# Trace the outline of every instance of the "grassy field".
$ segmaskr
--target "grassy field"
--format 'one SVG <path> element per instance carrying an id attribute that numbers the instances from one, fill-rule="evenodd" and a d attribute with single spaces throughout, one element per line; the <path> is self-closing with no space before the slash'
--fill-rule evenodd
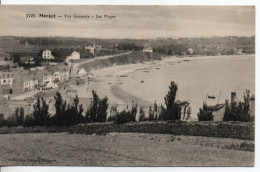
<path id="1" fill-rule="evenodd" d="M 230 145 L 245 143 L 254 145 L 254 141 L 247 141 L 236 139 L 203 137 L 193 136 L 176 136 L 165 134 L 164 135 L 158 134 L 124 133 L 110 133 L 105 136 L 76 134 L 58 133 L 33 133 L 28 134 L 8 134 L 0 135 L 0 166 L 23 165 L 35 165 L 68 166 L 254 166 L 254 152 L 234 150 L 230 150 Z"/>

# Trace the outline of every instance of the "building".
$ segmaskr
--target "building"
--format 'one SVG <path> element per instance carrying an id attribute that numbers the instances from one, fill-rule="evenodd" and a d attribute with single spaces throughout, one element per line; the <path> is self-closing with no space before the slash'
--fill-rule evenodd
<path id="1" fill-rule="evenodd" d="M 9 57 L 11 56 L 1 56 L 0 54 L 0 66 L 8 66 L 13 67 L 17 65 L 15 64 L 14 64 L 11 58 Z"/>
<path id="2" fill-rule="evenodd" d="M 44 59 L 48 59 L 46 60 L 50 59 L 54 59 L 54 57 L 51 53 L 51 50 L 45 49 L 42 54 L 42 58 Z"/>
<path id="3" fill-rule="evenodd" d="M 187 51 L 187 53 L 191 55 L 192 53 L 193 55 L 193 49 L 192 48 L 188 48 Z"/>
<path id="4" fill-rule="evenodd" d="M 0 94 L 11 94 L 13 93 L 13 89 L 12 89 L 14 81 L 14 80 L 17 76 L 17 73 L 15 71 L 11 71 L 9 70 L 7 71 L 0 71 Z"/>
<path id="5" fill-rule="evenodd" d="M 59 69 L 60 76 L 59 80 L 61 81 L 59 82 L 64 82 L 69 80 L 70 76 L 70 72 L 69 67 L 64 65 L 65 64 L 59 64 L 61 65 L 57 65 L 58 71 Z"/>
<path id="6" fill-rule="evenodd" d="M 35 62 L 33 57 L 29 56 L 22 56 L 21 58 L 20 56 L 20 61 L 24 64 L 34 64 Z"/>
<path id="7" fill-rule="evenodd" d="M 82 76 L 86 76 L 87 75 L 87 71 L 83 68 L 82 68 L 78 71 L 78 75 Z"/>
<path id="8" fill-rule="evenodd" d="M 52 82 L 48 82 L 45 87 L 45 88 L 49 89 L 53 89 L 58 87 L 58 84 L 53 82 L 52 80 Z"/>
<path id="9" fill-rule="evenodd" d="M 99 45 L 95 45 L 95 49 L 100 50 L 103 48 Z"/>
<path id="10" fill-rule="evenodd" d="M 37 89 L 39 85 L 39 83 L 35 76 L 33 74 L 29 73 L 29 70 L 24 70 L 23 72 L 19 73 L 19 78 L 17 74 L 17 76 L 14 80 L 12 90 L 13 88 L 13 94 L 20 94 Z"/>
<path id="11" fill-rule="evenodd" d="M 79 53 L 75 51 L 71 54 L 71 55 L 66 58 L 66 62 L 70 60 L 79 60 L 80 58 L 80 53 Z"/>
<path id="12" fill-rule="evenodd" d="M 144 52 L 148 52 L 152 53 L 153 51 L 153 49 L 149 46 L 145 46 L 147 47 L 143 47 L 145 48 L 141 51 Z"/>
<path id="13" fill-rule="evenodd" d="M 95 43 L 93 46 L 89 46 L 85 47 L 85 50 L 87 50 L 92 54 L 94 55 L 95 51 Z"/>
<path id="14" fill-rule="evenodd" d="M 23 92 L 31 91 L 37 89 L 38 85 L 38 80 L 32 77 L 28 76 L 24 76 L 23 79 Z"/>

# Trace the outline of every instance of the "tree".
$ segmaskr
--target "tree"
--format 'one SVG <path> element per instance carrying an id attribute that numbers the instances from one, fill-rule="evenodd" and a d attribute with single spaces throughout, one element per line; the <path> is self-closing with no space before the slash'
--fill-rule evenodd
<path id="1" fill-rule="evenodd" d="M 153 112 L 151 105 L 149 108 L 149 118 L 148 116 L 149 121 L 151 121 L 155 119 L 154 110 Z"/>
<path id="2" fill-rule="evenodd" d="M 145 121 L 146 120 L 145 113 L 142 106 L 141 108 L 140 106 L 139 112 L 140 116 L 139 114 L 139 121 Z"/>
<path id="3" fill-rule="evenodd" d="M 108 99 L 109 98 L 105 97 L 99 101 L 98 108 L 97 118 L 97 122 L 106 122 L 107 116 L 108 102 L 107 104 L 108 100 Z"/>
<path id="4" fill-rule="evenodd" d="M 48 111 L 49 107 L 49 106 L 43 98 L 38 97 L 37 100 L 37 101 L 33 106 L 34 110 L 32 116 L 34 120 L 34 124 L 36 125 L 43 126 L 50 125 L 50 115 Z M 31 121 L 31 119 L 28 115 L 27 117 L 27 121 Z"/>
<path id="5" fill-rule="evenodd" d="M 21 55 L 16 53 L 13 55 L 13 63 L 20 63 L 21 59 L 20 58 Z"/>
<path id="6" fill-rule="evenodd" d="M 82 115 L 84 110 L 82 104 L 79 105 L 79 99 L 77 94 L 76 96 L 73 100 L 72 106 L 68 105 L 66 113 L 67 114 L 66 117 L 66 121 L 67 125 L 73 125 L 78 124 L 82 122 L 83 124 L 84 120 L 84 116 Z"/>
<path id="7" fill-rule="evenodd" d="M 165 100 L 166 110 L 166 117 L 164 114 L 163 119 L 164 120 L 180 120 L 180 113 L 181 109 L 178 104 L 175 103 L 176 94 L 178 90 L 178 88 L 177 84 L 173 81 L 171 81 L 169 88 L 169 90 L 164 99 Z"/>
<path id="8" fill-rule="evenodd" d="M 24 118 L 24 108 L 22 107 L 18 108 L 16 108 L 15 113 L 16 122 L 16 126 L 21 126 L 23 124 Z"/>
<path id="9" fill-rule="evenodd" d="M 0 127 L 4 126 L 6 121 L 5 122 L 4 115 L 5 114 L 0 113 Z"/>
<path id="10" fill-rule="evenodd" d="M 213 121 L 214 117 L 213 116 L 213 112 L 212 108 L 209 108 L 206 103 L 203 103 L 203 108 L 200 108 L 199 110 L 198 117 L 199 121 Z"/>
<path id="11" fill-rule="evenodd" d="M 108 100 L 107 96 L 102 99 L 100 99 L 96 92 L 97 91 L 92 90 L 92 95 L 93 97 L 90 108 L 86 113 L 86 122 L 105 122 L 107 118 Z"/>
<path id="12" fill-rule="evenodd" d="M 130 112 L 131 114 L 131 121 L 136 121 L 136 117 L 138 110 L 137 104 L 133 101 L 132 104 L 132 108 Z"/>
<path id="13" fill-rule="evenodd" d="M 157 121 L 158 117 L 158 107 L 156 101 L 154 101 L 154 106 L 155 118 Z"/>
<path id="14" fill-rule="evenodd" d="M 65 119 L 67 107 L 67 102 L 63 100 L 63 99 L 60 92 L 57 92 L 54 97 L 55 101 L 54 107 L 55 105 L 56 112 L 53 118 L 55 124 L 61 126 L 65 125 Z"/>

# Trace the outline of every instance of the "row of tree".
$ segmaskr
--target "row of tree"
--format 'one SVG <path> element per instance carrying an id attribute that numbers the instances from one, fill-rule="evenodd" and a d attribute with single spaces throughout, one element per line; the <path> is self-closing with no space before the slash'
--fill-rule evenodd
<path id="1" fill-rule="evenodd" d="M 77 95 L 71 104 L 67 103 L 67 101 L 63 100 L 61 93 L 57 92 L 54 96 L 55 103 L 54 104 L 55 109 L 55 113 L 52 117 L 49 113 L 49 106 L 43 98 L 38 97 L 36 102 L 33 106 L 33 113 L 25 116 L 23 107 L 17 108 L 14 114 L 5 120 L 1 114 L 0 117 L 0 126 L 48 126 L 52 125 L 59 126 L 65 126 L 74 125 L 82 123 L 99 122 L 114 121 L 119 124 L 120 124 L 132 121 L 136 121 L 136 117 L 138 110 L 137 104 L 133 105 L 131 110 L 125 110 L 118 112 L 114 109 L 116 115 L 107 118 L 108 103 L 108 97 L 100 98 L 94 90 L 92 90 L 92 94 L 93 98 L 89 109 L 86 111 L 85 115 L 83 114 L 84 110 L 82 104 L 79 104 L 79 99 Z M 150 106 L 149 112 L 149 116 L 150 117 L 146 118 L 144 112 L 140 107 L 140 114 L 139 120 L 180 120 L 180 107 L 175 103 L 175 99 L 178 88 L 174 82 L 170 82 L 169 91 L 165 98 L 165 102 L 166 108 L 161 104 L 161 110 L 159 114 L 158 109 L 156 102 L 153 110 Z"/>
<path id="2" fill-rule="evenodd" d="M 56 111 L 52 117 L 49 113 L 49 106 L 43 98 L 38 97 L 36 102 L 33 106 L 34 110 L 32 114 L 24 116 L 24 110 L 22 107 L 16 109 L 14 114 L 5 120 L 3 114 L 0 114 L 0 126 L 48 126 L 52 125 L 59 126 L 66 126 L 84 123 L 113 121 L 118 124 L 136 121 L 136 117 L 138 110 L 137 104 L 133 104 L 131 110 L 128 109 L 118 112 L 116 107 L 112 106 L 110 112 L 113 112 L 114 115 L 107 118 L 108 102 L 108 97 L 100 98 L 96 92 L 92 89 L 92 96 L 93 96 L 90 108 L 86 111 L 85 115 L 83 114 L 84 110 L 82 104 L 79 104 L 79 99 L 77 95 L 71 104 L 67 103 L 67 101 L 63 100 L 62 95 L 58 92 L 54 95 L 55 102 L 54 104 Z M 162 120 L 166 121 L 170 120 L 177 121 L 181 120 L 181 107 L 175 101 L 178 88 L 177 84 L 173 81 L 169 85 L 169 90 L 164 99 L 165 101 L 165 106 L 161 105 L 159 109 L 156 103 L 154 103 L 154 108 L 150 107 L 147 118 L 142 107 L 139 110 L 139 121 L 154 120 Z M 247 90 L 244 96 L 244 102 L 240 102 L 232 101 L 230 104 L 226 101 L 225 111 L 223 121 L 254 121 L 254 118 L 250 115 L 249 100 L 250 100 L 249 91 Z M 198 114 L 199 121 L 211 121 L 214 119 L 212 106 L 211 108 L 204 103 Z"/>
<path id="3" fill-rule="evenodd" d="M 2 113 L 0 116 L 0 126 L 48 126 L 52 125 L 59 126 L 64 126 L 75 125 L 80 123 L 97 122 L 105 122 L 107 117 L 107 109 L 108 107 L 107 98 L 100 99 L 95 91 L 92 91 L 93 97 L 93 101 L 92 101 L 90 109 L 87 111 L 85 117 L 83 114 L 84 110 L 82 104 L 79 104 L 79 99 L 77 95 L 71 104 L 68 104 L 67 101 L 63 100 L 62 96 L 58 91 L 54 97 L 55 101 L 54 105 L 56 110 L 55 114 L 52 117 L 49 113 L 49 106 L 43 98 L 38 97 L 36 102 L 33 106 L 34 109 L 32 114 L 24 115 L 24 108 L 16 108 L 15 113 L 9 117 L 5 120 Z"/>

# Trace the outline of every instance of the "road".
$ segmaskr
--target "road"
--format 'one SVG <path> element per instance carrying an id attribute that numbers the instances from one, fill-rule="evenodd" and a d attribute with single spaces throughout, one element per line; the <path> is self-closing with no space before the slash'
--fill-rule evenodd
<path id="1" fill-rule="evenodd" d="M 131 50 L 130 52 L 120 53 L 121 54 L 112 55 L 102 56 L 90 59 L 86 59 L 85 61 L 77 62 L 79 63 L 72 64 L 71 73 L 72 77 L 73 76 L 77 75 L 77 73 L 79 69 L 80 66 L 87 63 L 95 61 L 97 58 L 97 60 L 101 60 L 115 57 L 125 55 L 132 53 Z"/>

